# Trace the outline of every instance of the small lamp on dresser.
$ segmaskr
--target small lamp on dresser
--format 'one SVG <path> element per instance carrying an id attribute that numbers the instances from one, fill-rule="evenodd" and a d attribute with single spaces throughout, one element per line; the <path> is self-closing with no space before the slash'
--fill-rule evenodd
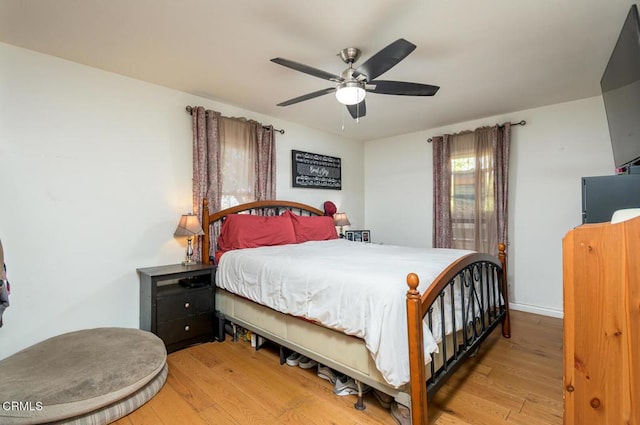
<path id="1" fill-rule="evenodd" d="M 190 214 L 182 215 L 179 223 L 174 233 L 174 236 L 187 236 L 187 247 L 186 260 L 181 263 L 184 265 L 193 265 L 197 263 L 193 258 L 193 254 L 192 239 L 194 236 L 203 235 L 204 232 L 196 215 Z"/>
<path id="2" fill-rule="evenodd" d="M 340 228 L 339 238 L 344 238 L 343 228 L 344 226 L 348 226 L 351 224 L 348 219 L 346 213 L 342 212 L 337 212 L 339 213 L 335 213 L 333 217 L 335 226 L 339 226 Z"/>

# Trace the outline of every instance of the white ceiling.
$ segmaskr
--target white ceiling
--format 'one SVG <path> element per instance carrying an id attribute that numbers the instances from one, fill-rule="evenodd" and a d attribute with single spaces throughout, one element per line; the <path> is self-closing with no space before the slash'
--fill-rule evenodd
<path id="1" fill-rule="evenodd" d="M 215 100 L 354 139 L 370 140 L 474 119 L 593 96 L 600 94 L 599 81 L 631 4 L 628 0 L 324 0 L 317 1 L 287 0 L 260 1 L 238 0 L 0 0 L 0 41 Z M 442 87 L 434 97 L 413 97 L 372 94 L 367 95 L 367 115 L 357 124 L 331 94 L 286 107 L 275 106 L 279 102 L 331 86 L 330 82 L 271 63 L 270 58 L 282 57 L 338 74 L 347 66 L 335 55 L 345 47 L 359 47 L 363 53 L 356 66 L 399 37 L 418 45 L 416 51 L 379 78 L 431 84 Z"/>

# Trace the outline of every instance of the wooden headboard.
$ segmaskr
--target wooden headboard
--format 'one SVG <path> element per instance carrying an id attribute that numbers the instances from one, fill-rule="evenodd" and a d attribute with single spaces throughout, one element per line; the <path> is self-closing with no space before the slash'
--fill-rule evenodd
<path id="1" fill-rule="evenodd" d="M 210 250 L 211 244 L 217 245 L 217 236 L 214 241 L 211 239 L 212 231 L 212 226 L 219 222 L 222 223 L 227 215 L 241 213 L 268 216 L 278 215 L 287 210 L 291 211 L 299 215 L 316 216 L 320 216 L 325 215 L 323 211 L 314 207 L 304 204 L 292 201 L 277 200 L 257 201 L 239 205 L 232 207 L 210 214 L 208 206 L 208 199 L 204 199 L 203 203 L 202 218 L 202 225 L 204 232 L 201 254 L 201 261 L 205 263 L 207 258 L 211 262 Z"/>

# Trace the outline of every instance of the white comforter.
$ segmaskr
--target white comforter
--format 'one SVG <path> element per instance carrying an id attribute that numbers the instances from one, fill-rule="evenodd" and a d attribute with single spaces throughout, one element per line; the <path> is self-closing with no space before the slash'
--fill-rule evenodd
<path id="1" fill-rule="evenodd" d="M 302 317 L 319 322 L 323 325 L 363 339 L 379 370 L 389 384 L 398 387 L 410 381 L 406 315 L 406 277 L 409 272 L 416 272 L 420 279 L 419 292 L 424 292 L 439 273 L 454 261 L 471 252 L 451 249 L 426 249 L 352 242 L 343 239 L 298 244 L 235 250 L 222 255 L 216 275 L 217 286 L 284 313 Z M 425 353 L 434 353 L 437 349 L 437 343 L 424 325 Z"/>

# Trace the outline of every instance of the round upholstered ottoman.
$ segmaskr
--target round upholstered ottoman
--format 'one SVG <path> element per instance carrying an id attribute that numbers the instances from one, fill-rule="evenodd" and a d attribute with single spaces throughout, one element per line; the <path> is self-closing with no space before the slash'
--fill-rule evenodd
<path id="1" fill-rule="evenodd" d="M 136 329 L 116 328 L 96 328 L 67 333 L 45 340 L 0 361 L 0 424 L 74 423 L 83 424 L 106 424 L 128 414 L 146 402 L 160 390 L 167 378 L 166 350 L 163 342 L 154 334 Z"/>

